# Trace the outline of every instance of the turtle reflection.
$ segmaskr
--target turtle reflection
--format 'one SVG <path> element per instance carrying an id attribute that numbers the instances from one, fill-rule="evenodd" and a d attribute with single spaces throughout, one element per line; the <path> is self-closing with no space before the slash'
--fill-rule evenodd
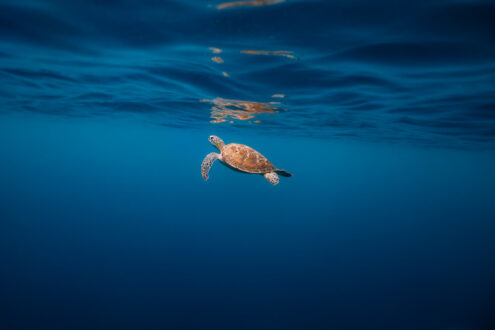
<path id="1" fill-rule="evenodd" d="M 211 111 L 211 123 L 219 123 L 228 121 L 229 119 L 246 120 L 253 119 L 257 114 L 268 113 L 275 113 L 279 112 L 279 102 L 263 102 L 247 101 L 228 99 L 216 98 L 212 100 L 199 100 L 202 102 L 212 102 Z M 260 121 L 256 119 L 255 123 L 259 123 Z"/>

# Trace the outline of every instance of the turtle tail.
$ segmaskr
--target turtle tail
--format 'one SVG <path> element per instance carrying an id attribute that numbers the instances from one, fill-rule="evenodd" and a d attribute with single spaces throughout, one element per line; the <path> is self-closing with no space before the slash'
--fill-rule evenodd
<path id="1" fill-rule="evenodd" d="M 285 177 L 292 177 L 292 174 L 284 170 L 278 169 L 274 172 L 276 172 L 281 175 Z"/>

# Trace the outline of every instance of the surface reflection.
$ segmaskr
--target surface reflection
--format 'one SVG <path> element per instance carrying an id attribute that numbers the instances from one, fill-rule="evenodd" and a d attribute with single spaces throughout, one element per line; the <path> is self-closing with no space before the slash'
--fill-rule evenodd
<path id="1" fill-rule="evenodd" d="M 221 57 L 215 56 L 210 59 L 215 62 L 221 64 L 219 63 L 224 63 L 223 59 Z"/>
<path id="2" fill-rule="evenodd" d="M 222 53 L 222 49 L 221 49 L 214 47 L 209 47 L 209 48 L 214 54 L 218 54 Z"/>
<path id="3" fill-rule="evenodd" d="M 254 7 L 252 6 L 263 6 L 276 4 L 284 2 L 286 0 L 248 0 L 246 1 L 236 1 L 228 2 L 217 5 L 216 9 L 220 10 L 233 8 L 237 7 L 248 6 Z"/>
<path id="4" fill-rule="evenodd" d="M 255 55 L 275 56 L 279 56 L 286 57 L 291 59 L 295 59 L 296 57 L 292 51 L 278 50 L 274 51 L 258 50 L 241 50 L 240 52 L 244 54 Z"/>
<path id="5" fill-rule="evenodd" d="M 244 120 L 254 119 L 256 115 L 260 114 L 275 113 L 279 112 L 279 102 L 259 102 L 218 98 L 211 100 L 204 99 L 199 102 L 208 102 L 212 103 L 210 117 L 212 118 L 211 123 L 220 123 L 228 121 L 229 119 Z M 260 120 L 256 120 L 252 123 L 260 123 Z"/>

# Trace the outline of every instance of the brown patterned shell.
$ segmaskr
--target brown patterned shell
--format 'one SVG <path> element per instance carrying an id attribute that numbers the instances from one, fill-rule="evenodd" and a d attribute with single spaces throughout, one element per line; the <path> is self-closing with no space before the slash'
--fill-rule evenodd
<path id="1" fill-rule="evenodd" d="M 273 164 L 260 153 L 252 148 L 241 144 L 231 143 L 223 147 L 221 153 L 224 161 L 229 165 L 241 171 L 252 173 L 268 173 L 276 169 Z"/>

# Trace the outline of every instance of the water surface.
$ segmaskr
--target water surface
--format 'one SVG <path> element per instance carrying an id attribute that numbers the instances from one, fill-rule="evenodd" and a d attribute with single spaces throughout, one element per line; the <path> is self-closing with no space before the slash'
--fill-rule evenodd
<path id="1" fill-rule="evenodd" d="M 490 1 L 422 1 L 413 3 L 389 1 L 242 1 L 210 3 L 203 1 L 144 1 L 137 4 L 130 1 L 102 3 L 98 1 L 20 1 L 3 0 L 0 6 L 0 82 L 2 86 L 0 101 L 2 112 L 27 111 L 71 116 L 120 115 L 139 114 L 158 124 L 188 128 L 208 125 L 211 120 L 224 126 L 238 126 L 251 131 L 269 131 L 287 135 L 403 142 L 432 146 L 477 149 L 493 148 L 495 129 L 494 115 L 495 63 L 494 23 L 495 7 Z M 199 100 L 237 100 L 265 107 L 275 100 L 280 110 L 276 114 L 243 110 L 242 116 L 229 114 L 237 105 L 226 105 L 224 118 Z M 272 96 L 281 94 L 286 97 L 274 100 Z"/>

